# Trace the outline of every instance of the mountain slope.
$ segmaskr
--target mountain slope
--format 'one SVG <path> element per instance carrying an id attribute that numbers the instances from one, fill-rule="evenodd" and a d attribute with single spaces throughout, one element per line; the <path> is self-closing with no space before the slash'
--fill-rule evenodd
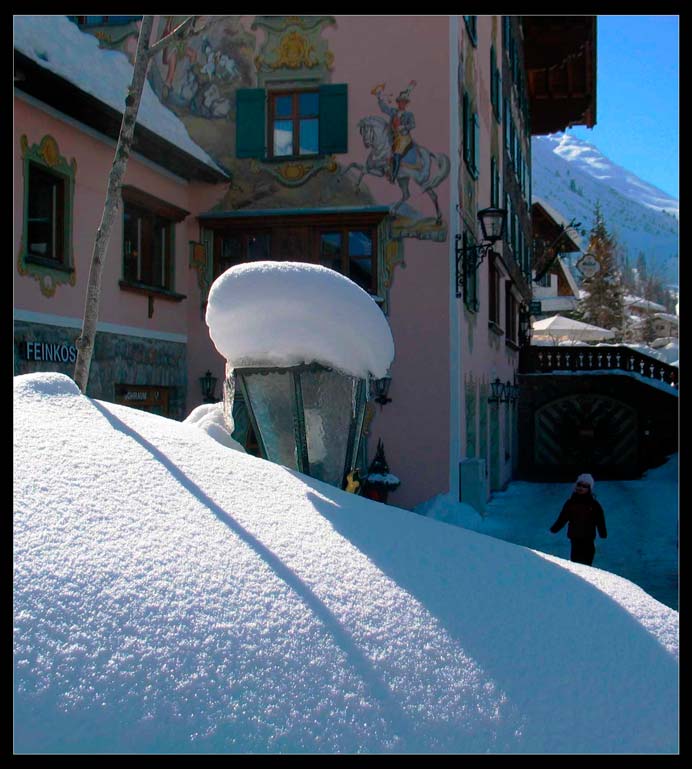
<path id="1" fill-rule="evenodd" d="M 567 134 L 555 134 L 547 136 L 534 137 L 532 141 L 533 165 L 532 191 L 534 200 L 538 198 L 545 200 L 568 220 L 574 217 L 581 222 L 586 237 L 592 225 L 595 203 L 600 202 L 607 226 L 617 239 L 633 265 L 641 251 L 645 254 L 649 268 L 657 271 L 667 283 L 678 285 L 679 224 L 679 205 L 678 201 L 605 157 L 595 146 Z"/>

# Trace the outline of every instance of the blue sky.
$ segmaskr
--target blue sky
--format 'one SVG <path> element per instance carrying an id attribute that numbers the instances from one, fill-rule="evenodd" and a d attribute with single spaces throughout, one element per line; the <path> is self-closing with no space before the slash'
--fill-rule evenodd
<path id="1" fill-rule="evenodd" d="M 659 16 L 598 15 L 597 32 L 597 125 L 592 129 L 573 127 L 568 132 L 595 145 L 609 159 L 676 198 L 679 194 L 679 20 L 676 15 Z"/>

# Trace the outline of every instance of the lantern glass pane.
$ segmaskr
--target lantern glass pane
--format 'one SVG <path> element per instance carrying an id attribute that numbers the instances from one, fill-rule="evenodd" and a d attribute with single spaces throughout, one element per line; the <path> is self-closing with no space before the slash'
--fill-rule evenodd
<path id="1" fill-rule="evenodd" d="M 310 470 L 309 474 L 313 477 L 341 487 L 346 467 L 348 443 L 352 423 L 356 414 L 355 392 L 357 379 L 332 371 L 321 370 L 301 372 L 301 383 L 304 411 L 306 437 Z"/>
<path id="2" fill-rule="evenodd" d="M 265 373 L 249 373 L 243 374 L 250 406 L 252 410 L 266 451 L 268 460 L 282 465 L 291 469 L 298 470 L 298 466 L 293 418 L 294 408 L 294 394 L 291 377 L 288 371 Z"/>

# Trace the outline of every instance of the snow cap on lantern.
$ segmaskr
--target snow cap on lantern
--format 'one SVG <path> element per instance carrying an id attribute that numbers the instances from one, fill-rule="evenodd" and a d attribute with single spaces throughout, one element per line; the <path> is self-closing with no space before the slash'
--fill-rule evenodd
<path id="1" fill-rule="evenodd" d="M 349 279 L 333 270 L 318 265 L 290 262 L 253 262 L 231 267 L 214 282 L 210 290 L 206 314 L 210 336 L 218 351 L 226 358 L 229 368 L 269 365 L 281 367 L 315 363 L 361 378 L 385 376 L 394 356 L 394 346 L 390 328 L 383 313 L 371 296 Z"/>

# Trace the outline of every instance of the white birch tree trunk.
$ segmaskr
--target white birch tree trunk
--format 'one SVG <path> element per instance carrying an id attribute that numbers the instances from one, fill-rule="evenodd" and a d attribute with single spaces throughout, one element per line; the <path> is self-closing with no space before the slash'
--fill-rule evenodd
<path id="1" fill-rule="evenodd" d="M 131 150 L 138 111 L 146 78 L 149 62 L 154 55 L 174 39 L 181 39 L 189 34 L 194 17 L 189 17 L 171 33 L 150 47 L 150 42 L 154 19 L 153 15 L 146 15 L 142 18 L 134 63 L 132 79 L 125 102 L 125 107 L 113 163 L 109 174 L 106 198 L 101 222 L 96 234 L 86 294 L 82 332 L 75 342 L 78 351 L 75 367 L 74 380 L 82 393 L 86 393 L 94 347 L 100 300 L 102 273 L 113 224 L 120 207 L 122 184 Z"/>

